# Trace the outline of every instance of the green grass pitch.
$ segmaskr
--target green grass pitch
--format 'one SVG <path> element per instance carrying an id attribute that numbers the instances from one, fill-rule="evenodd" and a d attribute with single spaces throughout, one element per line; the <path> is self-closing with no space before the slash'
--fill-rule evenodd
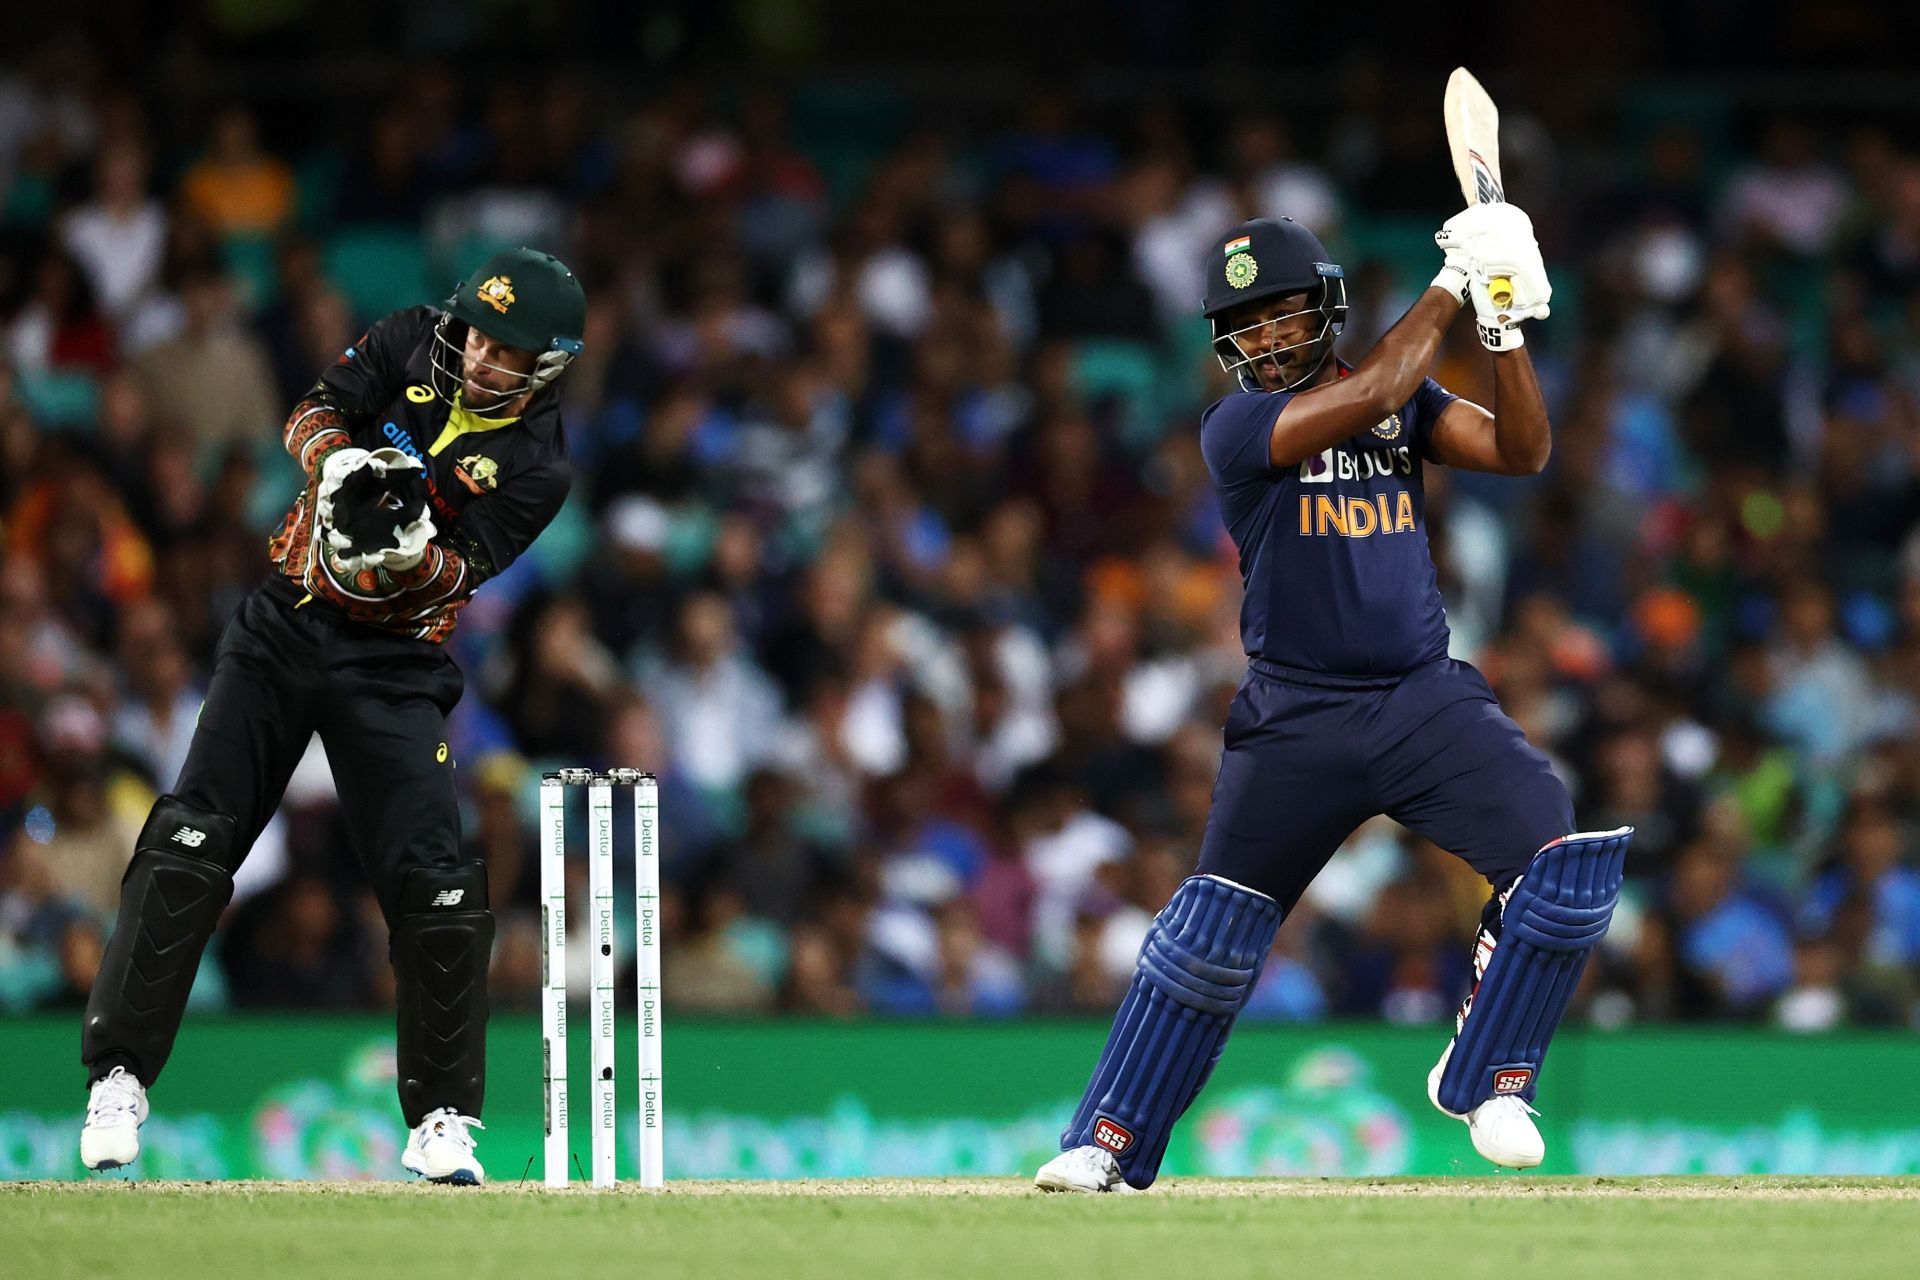
<path id="1" fill-rule="evenodd" d="M 1380 1181 L 1172 1180 L 1141 1196 L 1041 1196 L 1020 1179 L 675 1184 L 663 1192 L 549 1192 L 507 1184 L 476 1190 L 385 1184 L 0 1183 L 0 1273 L 24 1278 L 257 1276 L 280 1280 L 392 1276 L 511 1277 L 932 1277 L 1269 1277 L 1635 1277 L 1881 1277 L 1912 1273 L 1920 1234 L 1920 1179 L 1629 1179 L 1503 1178 Z"/>

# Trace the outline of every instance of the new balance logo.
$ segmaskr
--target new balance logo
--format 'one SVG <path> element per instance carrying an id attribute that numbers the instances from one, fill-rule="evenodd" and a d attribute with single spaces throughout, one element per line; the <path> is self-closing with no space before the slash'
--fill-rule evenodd
<path id="1" fill-rule="evenodd" d="M 434 907 L 458 906 L 463 901 L 464 889 L 440 890 L 429 904 Z"/>
<path id="2" fill-rule="evenodd" d="M 171 840 L 188 848 L 197 849 L 206 841 L 207 832 L 187 826 L 182 826 L 172 835 Z"/>

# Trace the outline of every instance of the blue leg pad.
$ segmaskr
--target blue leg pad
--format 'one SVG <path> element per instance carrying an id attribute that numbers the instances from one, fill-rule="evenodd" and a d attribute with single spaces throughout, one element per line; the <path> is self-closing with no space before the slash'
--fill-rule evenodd
<path id="1" fill-rule="evenodd" d="M 1504 905 L 1498 942 L 1473 995 L 1440 1080 L 1436 1097 L 1445 1110 L 1462 1116 L 1495 1095 L 1515 1094 L 1531 1102 L 1548 1045 L 1577 988 L 1589 956 L 1606 932 L 1619 894 L 1631 827 L 1603 833 L 1577 833 L 1550 843 L 1538 853 Z"/>
<path id="2" fill-rule="evenodd" d="M 1113 1152 L 1129 1185 L 1143 1189 L 1154 1181 L 1173 1126 L 1197 1095 L 1223 1050 L 1234 1020 L 1255 986 L 1282 918 L 1281 907 L 1269 897 L 1213 876 L 1196 876 L 1183 883 L 1153 923 L 1138 957 L 1136 972 L 1079 1108 L 1062 1136 L 1062 1150 L 1092 1144 Z"/>

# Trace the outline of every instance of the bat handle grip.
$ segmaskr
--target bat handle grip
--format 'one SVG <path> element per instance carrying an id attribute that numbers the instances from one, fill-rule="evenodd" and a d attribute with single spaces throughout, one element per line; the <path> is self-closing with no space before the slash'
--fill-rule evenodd
<path id="1" fill-rule="evenodd" d="M 1503 275 L 1490 277 L 1488 284 L 1490 297 L 1495 305 L 1502 308 L 1510 306 L 1513 300 L 1513 291 L 1511 279 Z"/>

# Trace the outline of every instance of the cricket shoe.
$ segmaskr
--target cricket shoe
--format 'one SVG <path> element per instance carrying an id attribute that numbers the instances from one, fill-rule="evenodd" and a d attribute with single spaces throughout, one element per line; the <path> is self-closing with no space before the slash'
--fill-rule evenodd
<path id="1" fill-rule="evenodd" d="M 138 1156 L 140 1147 L 138 1131 L 149 1115 L 149 1105 L 145 1090 L 137 1078 L 117 1065 L 104 1077 L 92 1084 L 85 1122 L 80 1135 L 80 1155 L 85 1168 L 95 1171 L 115 1169 L 132 1163 Z"/>
<path id="2" fill-rule="evenodd" d="M 1505 1095 L 1489 1098 L 1464 1115 L 1449 1111 L 1439 1102 L 1440 1081 L 1453 1047 L 1452 1042 L 1429 1073 L 1428 1096 L 1435 1108 L 1466 1123 L 1476 1151 L 1494 1164 L 1516 1169 L 1532 1168 L 1542 1163 L 1545 1152 L 1544 1140 L 1533 1120 L 1539 1113 L 1517 1095 Z"/>
<path id="3" fill-rule="evenodd" d="M 1138 1190 L 1126 1183 L 1114 1155 L 1104 1148 L 1093 1145 L 1084 1145 L 1063 1152 L 1043 1165 L 1036 1175 L 1035 1184 L 1040 1190 L 1048 1192 L 1101 1193 L 1133 1193 Z"/>
<path id="4" fill-rule="evenodd" d="M 475 1140 L 468 1130 L 484 1127 L 478 1119 L 462 1115 L 452 1108 L 442 1108 L 430 1113 L 411 1132 L 400 1160 L 406 1169 L 433 1183 L 476 1186 L 484 1184 L 484 1171 L 475 1154 Z"/>

